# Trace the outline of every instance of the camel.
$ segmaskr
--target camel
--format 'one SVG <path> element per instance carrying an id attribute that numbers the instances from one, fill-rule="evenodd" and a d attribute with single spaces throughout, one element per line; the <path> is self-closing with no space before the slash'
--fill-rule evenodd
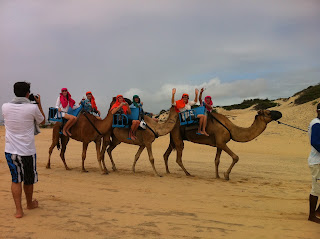
<path id="1" fill-rule="evenodd" d="M 168 158 L 173 149 L 177 149 L 177 154 L 176 163 L 180 166 L 187 176 L 191 176 L 189 172 L 185 168 L 182 162 L 182 153 L 184 146 L 183 140 L 187 140 L 195 143 L 209 145 L 217 148 L 215 160 L 215 170 L 216 178 L 220 178 L 218 170 L 222 150 L 229 154 L 233 160 L 229 168 L 224 174 L 224 178 L 228 180 L 231 171 L 234 165 L 239 161 L 239 157 L 228 148 L 227 143 L 231 140 L 238 142 L 248 142 L 260 135 L 271 121 L 280 119 L 282 115 L 279 111 L 259 110 L 252 125 L 248 128 L 239 127 L 232 123 L 228 118 L 221 114 L 214 112 L 208 114 L 208 120 L 206 129 L 209 137 L 201 135 L 202 136 L 196 135 L 197 128 L 187 130 L 185 126 L 180 126 L 179 120 L 170 134 L 170 143 L 166 151 L 163 155 L 167 173 L 170 173 L 168 166 Z"/>
<path id="2" fill-rule="evenodd" d="M 88 113 L 85 113 L 86 115 L 98 130 L 102 134 L 100 135 L 90 123 L 86 117 L 82 113 L 78 118 L 76 124 L 71 127 L 71 138 L 78 141 L 83 142 L 82 161 L 82 172 L 88 172 L 84 166 L 88 144 L 93 141 L 95 142 L 96 146 L 97 157 L 100 169 L 103 174 L 108 174 L 108 171 L 105 165 L 104 159 L 101 155 L 101 143 L 102 137 L 104 138 L 103 142 L 108 145 L 110 141 L 110 137 L 112 129 L 112 123 L 113 115 L 109 112 L 107 116 L 102 120 L 97 119 L 96 117 Z M 50 158 L 53 150 L 55 146 L 59 145 L 59 141 L 60 137 L 62 146 L 60 156 L 64 165 L 66 170 L 70 170 L 65 161 L 65 153 L 67 145 L 69 141 L 69 136 L 65 136 L 59 133 L 61 124 L 62 123 L 58 122 L 53 127 L 52 143 L 49 149 L 49 158 L 47 163 L 46 168 L 51 168 L 50 163 Z"/>
<path id="3" fill-rule="evenodd" d="M 154 158 L 152 152 L 152 144 L 156 137 L 165 135 L 169 133 L 173 129 L 176 124 L 178 118 L 178 114 L 173 107 L 171 107 L 168 119 L 163 123 L 158 123 L 148 116 L 144 116 L 144 120 L 147 124 L 154 132 L 154 133 L 148 128 L 144 130 L 138 130 L 136 134 L 137 140 L 128 140 L 129 129 L 125 128 L 114 128 L 111 136 L 112 140 L 109 147 L 108 146 L 107 152 L 111 161 L 113 170 L 116 171 L 116 167 L 112 157 L 112 151 L 122 142 L 129 144 L 139 145 L 140 146 L 135 156 L 134 161 L 132 168 L 133 172 L 135 172 L 135 167 L 138 160 L 144 148 L 147 148 L 148 153 L 150 162 L 152 166 L 155 176 L 160 176 L 156 170 L 154 163 Z M 102 152 L 105 152 L 106 145 L 105 142 L 103 147 Z"/>

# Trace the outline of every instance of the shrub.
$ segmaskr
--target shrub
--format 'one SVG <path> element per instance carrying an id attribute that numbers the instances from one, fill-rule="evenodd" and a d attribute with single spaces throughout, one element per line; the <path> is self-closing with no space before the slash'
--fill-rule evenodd
<path id="1" fill-rule="evenodd" d="M 318 98 L 320 98 L 320 83 L 314 86 L 310 86 L 304 90 L 301 91 L 296 93 L 294 96 L 299 95 L 297 99 L 293 102 L 298 105 L 301 104 L 309 102 L 314 100 Z"/>
<path id="2" fill-rule="evenodd" d="M 256 110 L 256 107 L 260 109 L 266 109 L 272 107 L 279 105 L 278 104 L 268 99 L 260 99 L 256 98 L 258 99 L 253 99 L 245 100 L 241 103 L 240 104 L 236 104 L 228 106 L 223 106 L 223 108 L 227 110 L 238 109 L 245 109 L 250 107 L 254 105 L 256 105 L 255 108 Z"/>
<path id="3" fill-rule="evenodd" d="M 270 101 L 268 102 L 263 102 L 259 103 L 256 105 L 254 107 L 255 110 L 263 110 L 274 107 L 279 105 L 280 104 Z"/>

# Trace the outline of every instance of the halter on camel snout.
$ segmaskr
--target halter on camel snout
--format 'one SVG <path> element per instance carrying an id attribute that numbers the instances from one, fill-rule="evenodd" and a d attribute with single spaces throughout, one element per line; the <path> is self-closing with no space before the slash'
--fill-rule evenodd
<path id="1" fill-rule="evenodd" d="M 281 117 L 282 119 L 282 113 L 278 111 L 272 111 L 274 110 L 270 111 L 271 116 L 272 120 L 276 120 L 275 121 L 280 119 Z"/>
<path id="2" fill-rule="evenodd" d="M 282 113 L 278 111 L 272 110 L 268 112 L 271 112 L 267 115 L 266 116 L 264 110 L 259 110 L 257 113 L 256 117 L 258 116 L 269 117 L 273 120 L 276 121 L 282 117 Z"/>

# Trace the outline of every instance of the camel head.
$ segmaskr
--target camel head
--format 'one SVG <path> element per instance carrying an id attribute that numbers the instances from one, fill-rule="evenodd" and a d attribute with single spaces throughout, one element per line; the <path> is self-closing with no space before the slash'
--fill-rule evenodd
<path id="1" fill-rule="evenodd" d="M 259 118 L 267 123 L 267 124 L 274 120 L 275 121 L 281 118 L 282 117 L 282 113 L 278 111 L 272 110 L 260 110 L 257 112 L 256 119 Z"/>

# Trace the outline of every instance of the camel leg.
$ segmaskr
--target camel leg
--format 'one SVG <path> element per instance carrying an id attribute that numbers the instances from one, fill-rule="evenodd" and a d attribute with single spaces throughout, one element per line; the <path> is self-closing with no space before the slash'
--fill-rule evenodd
<path id="1" fill-rule="evenodd" d="M 59 130 L 60 132 L 60 124 L 58 124 L 56 123 L 53 128 L 52 135 L 52 143 L 49 149 L 49 154 L 48 161 L 46 167 L 48 169 L 52 168 L 51 167 L 51 163 L 50 161 L 51 159 L 51 155 L 56 145 L 58 145 L 60 137 Z"/>
<path id="2" fill-rule="evenodd" d="M 109 173 L 104 163 L 102 165 L 101 154 L 101 138 L 99 139 L 96 141 L 95 140 L 96 148 L 97 158 L 100 169 L 101 170 L 101 174 L 107 174 Z"/>
<path id="3" fill-rule="evenodd" d="M 105 166 L 105 159 L 104 161 L 105 157 L 105 152 L 107 148 L 108 145 L 110 145 L 110 141 L 109 136 L 104 136 L 103 138 L 103 142 L 100 155 L 102 161 Z"/>
<path id="4" fill-rule="evenodd" d="M 64 165 L 66 170 L 70 170 L 70 169 L 67 165 L 65 159 L 65 153 L 67 145 L 69 141 L 69 137 L 61 136 L 61 151 L 60 156 L 62 161 Z"/>
<path id="5" fill-rule="evenodd" d="M 217 148 L 217 150 L 215 160 L 215 164 L 216 178 L 220 178 L 218 170 L 219 165 L 220 161 L 220 158 L 222 150 L 219 148 Z"/>
<path id="6" fill-rule="evenodd" d="M 103 142 L 102 148 L 100 154 L 100 159 L 102 163 L 103 167 L 107 172 L 108 173 L 109 173 L 106 167 L 105 162 L 105 154 L 106 148 L 109 144 L 110 146 L 110 138 L 109 140 L 110 136 L 109 138 L 108 136 L 106 140 L 104 137 L 102 138 Z M 115 168 L 115 165 L 114 166 Z"/>
<path id="7" fill-rule="evenodd" d="M 107 151 L 108 154 L 111 162 L 112 163 L 112 167 L 113 171 L 117 171 L 114 161 L 113 162 L 112 152 L 121 142 L 119 141 L 114 137 L 111 142 L 111 143 L 108 148 Z"/>
<path id="8" fill-rule="evenodd" d="M 187 176 L 192 176 L 185 168 L 182 162 L 182 154 L 183 148 L 181 149 L 177 149 L 177 157 L 176 161 L 179 166 L 180 166 Z"/>
<path id="9" fill-rule="evenodd" d="M 88 145 L 88 143 L 83 142 L 83 146 L 82 157 L 82 172 L 89 172 L 85 169 L 84 165 L 84 162 L 86 158 L 86 154 Z M 101 164 L 100 167 L 101 169 Z"/>
<path id="10" fill-rule="evenodd" d="M 59 137 L 58 138 L 53 140 L 51 145 L 49 149 L 49 154 L 48 161 L 46 167 L 48 169 L 52 168 L 51 167 L 51 163 L 50 161 L 51 159 L 51 155 L 53 151 L 53 150 L 58 143 Z"/>
<path id="11" fill-rule="evenodd" d="M 152 152 L 152 148 L 151 143 L 150 145 L 146 145 L 147 151 L 148 151 L 149 159 L 153 169 L 155 176 L 157 176 L 162 177 L 157 173 L 154 163 L 154 158 Z"/>
<path id="12" fill-rule="evenodd" d="M 145 147 L 146 146 L 140 146 L 135 156 L 135 158 L 132 168 L 132 170 L 135 174 L 135 167 L 138 160 L 141 154 Z"/>
<path id="13" fill-rule="evenodd" d="M 220 148 L 223 150 L 232 157 L 232 161 L 233 160 L 230 166 L 226 172 L 224 174 L 225 179 L 228 180 L 229 180 L 229 176 L 231 172 L 232 169 L 237 162 L 238 162 L 239 158 L 239 157 L 228 148 L 227 145 L 224 145 L 224 146 Z"/>
<path id="14" fill-rule="evenodd" d="M 170 174 L 168 173 L 170 173 L 168 166 L 168 160 L 171 153 L 173 149 L 171 145 L 169 143 L 169 145 L 164 155 L 163 155 L 166 168 L 166 173 Z"/>

